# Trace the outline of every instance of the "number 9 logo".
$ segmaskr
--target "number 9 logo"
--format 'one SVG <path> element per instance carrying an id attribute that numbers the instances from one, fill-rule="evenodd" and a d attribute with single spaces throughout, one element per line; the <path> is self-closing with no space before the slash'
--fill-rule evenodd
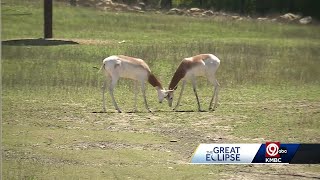
<path id="1" fill-rule="evenodd" d="M 266 147 L 266 153 L 270 156 L 274 156 L 278 155 L 279 148 L 277 144 L 271 143 Z"/>

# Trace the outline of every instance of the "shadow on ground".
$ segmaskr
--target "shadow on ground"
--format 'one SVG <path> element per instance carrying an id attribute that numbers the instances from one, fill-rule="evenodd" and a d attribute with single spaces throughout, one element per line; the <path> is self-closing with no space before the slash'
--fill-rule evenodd
<path id="1" fill-rule="evenodd" d="M 41 38 L 37 39 L 20 39 L 8 40 L 2 41 L 2 45 L 15 46 L 49 46 L 66 45 L 78 44 L 80 43 L 68 40 L 49 39 L 44 39 Z"/>
<path id="2" fill-rule="evenodd" d="M 155 110 L 151 112 L 144 111 L 140 111 L 134 112 L 136 111 L 131 111 L 121 112 L 124 113 L 149 113 L 153 114 L 154 113 L 171 113 L 169 112 L 176 113 L 182 112 L 187 113 L 203 113 L 201 112 L 205 113 L 212 112 L 214 111 L 208 111 L 202 110 L 202 111 L 186 110 L 179 110 L 173 111 L 175 110 L 170 111 L 156 110 Z M 110 111 L 106 112 L 100 111 L 94 111 L 90 113 L 94 113 L 119 113 L 116 111 Z"/>

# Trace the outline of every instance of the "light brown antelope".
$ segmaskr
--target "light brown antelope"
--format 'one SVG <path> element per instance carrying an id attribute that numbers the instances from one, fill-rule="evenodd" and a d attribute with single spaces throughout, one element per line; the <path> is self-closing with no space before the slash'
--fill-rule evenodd
<path id="1" fill-rule="evenodd" d="M 103 64 L 100 70 L 103 69 L 106 78 L 103 84 L 102 90 L 103 102 L 103 109 L 106 113 L 105 100 L 105 92 L 107 84 L 107 80 L 111 80 L 111 83 L 109 83 L 109 90 L 112 100 L 114 107 L 120 114 L 121 112 L 115 100 L 113 92 L 116 85 L 120 77 L 121 78 L 128 78 L 134 80 L 135 92 L 135 98 L 134 111 L 137 111 L 137 96 L 138 90 L 137 85 L 138 81 L 142 87 L 142 92 L 146 109 L 151 112 L 148 106 L 146 98 L 145 89 L 145 82 L 148 81 L 151 85 L 157 89 L 159 102 L 161 103 L 168 94 L 168 92 L 163 88 L 161 84 L 156 77 L 152 74 L 150 69 L 146 63 L 142 59 L 130 57 L 122 55 L 115 55 L 104 59 Z"/>
<path id="2" fill-rule="evenodd" d="M 213 94 L 209 106 L 209 110 L 214 110 L 217 106 L 218 100 L 219 86 L 220 86 L 215 76 L 215 74 L 220 64 L 220 60 L 214 55 L 210 54 L 201 54 L 192 57 L 186 58 L 182 60 L 173 77 L 169 85 L 168 96 L 166 97 L 168 101 L 170 107 L 172 107 L 173 96 L 179 82 L 182 80 L 182 85 L 180 95 L 174 110 L 178 110 L 177 109 L 180 103 L 182 94 L 187 80 L 191 80 L 193 86 L 193 90 L 196 97 L 197 102 L 199 111 L 202 111 L 200 105 L 199 100 L 196 89 L 196 76 L 202 76 L 207 78 L 209 82 L 213 84 L 214 88 Z M 214 105 L 212 109 L 213 100 L 214 101 Z"/>

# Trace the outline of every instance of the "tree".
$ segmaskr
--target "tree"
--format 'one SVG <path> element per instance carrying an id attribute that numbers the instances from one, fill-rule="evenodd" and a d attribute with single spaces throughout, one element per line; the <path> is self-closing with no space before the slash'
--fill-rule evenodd
<path id="1" fill-rule="evenodd" d="M 160 3 L 160 8 L 163 9 L 171 9 L 172 7 L 172 0 L 160 0 L 159 5 Z"/>

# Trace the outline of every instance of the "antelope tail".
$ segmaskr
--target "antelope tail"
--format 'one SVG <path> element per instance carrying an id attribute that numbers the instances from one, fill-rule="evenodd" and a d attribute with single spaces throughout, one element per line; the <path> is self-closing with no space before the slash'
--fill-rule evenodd
<path id="1" fill-rule="evenodd" d="M 97 73 L 101 73 L 99 72 L 103 69 L 105 69 L 105 65 L 104 62 L 100 68 Z M 98 69 L 98 68 L 97 67 L 97 69 Z"/>

